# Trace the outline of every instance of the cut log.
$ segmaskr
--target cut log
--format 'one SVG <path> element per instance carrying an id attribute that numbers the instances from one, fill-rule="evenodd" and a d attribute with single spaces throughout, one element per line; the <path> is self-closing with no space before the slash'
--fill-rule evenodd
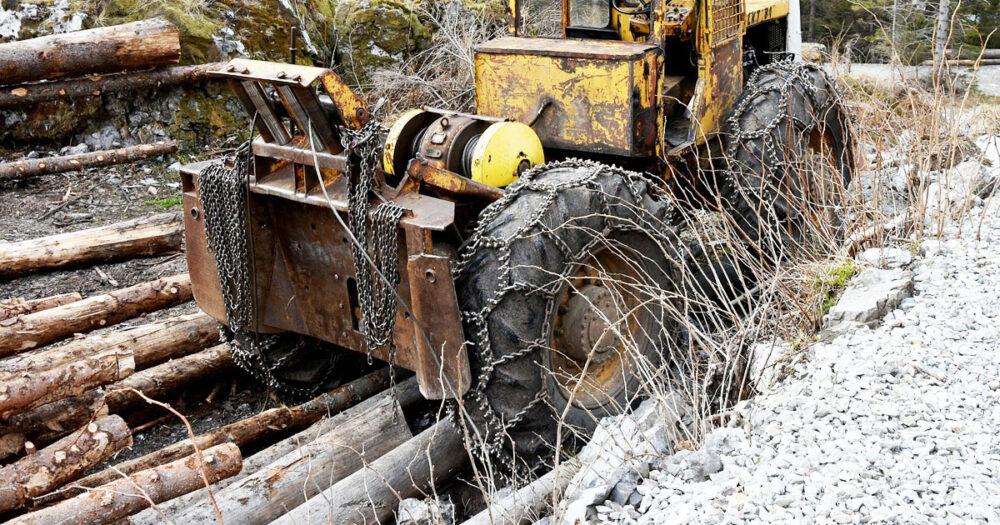
<path id="1" fill-rule="evenodd" d="M 0 460 L 22 452 L 25 442 L 29 441 L 38 446 L 46 446 L 95 419 L 107 415 L 108 411 L 102 400 L 104 393 L 100 390 L 92 390 L 81 396 L 63 399 L 10 418 L 0 426 Z"/>
<path id="2" fill-rule="evenodd" d="M 0 324 L 0 357 L 16 354 L 69 336 L 110 325 L 150 312 L 176 305 L 188 301 L 192 298 L 190 279 L 186 273 L 87 298 L 73 303 L 7 320 Z"/>
<path id="3" fill-rule="evenodd" d="M 124 421 L 119 416 L 108 416 L 91 423 L 53 444 L 10 465 L 0 468 L 0 512 L 8 511 L 22 506 L 30 498 L 44 494 L 77 478 L 88 469 L 105 460 L 120 449 L 131 445 L 131 435 Z"/>
<path id="4" fill-rule="evenodd" d="M 0 84 L 12 84 L 90 74 L 115 72 L 159 66 L 177 64 L 180 59 L 181 48 L 178 29 L 166 20 L 158 18 L 126 24 L 42 37 L 26 40 L 0 44 Z"/>
<path id="5" fill-rule="evenodd" d="M 266 524 L 315 495 L 407 441 L 411 436 L 401 409 L 390 392 L 385 392 L 358 405 L 323 423 L 327 431 L 305 445 L 246 478 L 215 493 L 215 501 L 227 521 L 245 525 Z M 199 505 L 182 513 L 171 521 L 179 523 L 208 523 L 213 519 L 215 511 L 211 505 Z"/>
<path id="6" fill-rule="evenodd" d="M 112 150 L 108 150 L 53 157 L 23 160 L 0 164 L 0 181 L 29 178 L 43 175 L 70 172 L 89 168 L 129 163 L 173 153 L 177 151 L 178 146 L 176 141 L 164 141 L 151 144 L 135 145 Z"/>
<path id="7" fill-rule="evenodd" d="M 242 447 L 276 433 L 301 429 L 328 415 L 338 413 L 360 400 L 367 399 L 385 388 L 388 382 L 388 369 L 383 369 L 343 386 L 303 404 L 292 407 L 275 408 L 195 437 L 193 444 L 190 438 L 141 457 L 118 464 L 113 467 L 88 476 L 74 483 L 74 487 L 92 488 L 109 483 L 122 476 L 161 465 L 193 454 L 196 447 L 202 450 L 228 441 Z M 81 489 L 72 489 L 64 492 L 63 496 L 72 496 Z"/>
<path id="8" fill-rule="evenodd" d="M 224 444 L 202 451 L 201 460 L 193 454 L 168 464 L 137 473 L 55 505 L 17 518 L 7 523 L 21 525 L 47 525 L 59 523 L 70 523 L 80 525 L 101 525 L 114 522 L 158 503 L 172 499 L 223 479 L 237 474 L 242 469 L 242 459 L 239 448 L 234 444 Z"/>
<path id="9" fill-rule="evenodd" d="M 560 494 L 564 491 L 581 467 L 579 460 L 574 457 L 525 486 L 514 492 L 491 501 L 489 507 L 465 522 L 461 525 L 516 525 L 529 524 L 550 512 L 553 494 Z"/>
<path id="10" fill-rule="evenodd" d="M 0 109 L 10 108 L 58 100 L 70 100 L 100 96 L 104 94 L 131 91 L 148 91 L 164 87 L 192 84 L 208 79 L 208 73 L 221 68 L 225 64 L 219 63 L 210 63 L 190 66 L 178 66 L 152 70 L 100 76 L 90 76 L 82 78 L 10 86 L 0 89 Z"/>
<path id="11" fill-rule="evenodd" d="M 289 454 L 301 449 L 309 443 L 315 441 L 317 437 L 333 430 L 330 424 L 333 419 L 324 419 L 308 428 L 276 443 L 252 455 L 244 461 L 244 467 L 240 474 L 220 482 L 212 489 L 215 494 L 229 486 L 239 482 L 250 475 L 258 472 Z M 210 505 L 207 489 L 200 489 L 195 492 L 159 505 L 156 509 L 148 509 L 130 518 L 129 522 L 135 525 L 159 525 L 165 522 L 164 517 L 168 517 L 173 522 L 176 517 L 189 509 L 203 505 Z M 396 397 L 404 407 L 420 398 L 418 388 L 410 383 L 403 382 L 397 385 Z"/>
<path id="12" fill-rule="evenodd" d="M 26 440 L 44 443 L 53 441 L 64 435 L 82 421 L 88 421 L 97 414 L 121 412 L 134 407 L 143 401 L 141 397 L 130 389 L 137 389 L 152 398 L 162 397 L 192 382 L 215 376 L 232 367 L 231 355 L 226 344 L 218 346 L 193 354 L 135 373 L 124 380 L 108 385 L 102 389 L 91 390 L 82 395 L 63 399 L 15 416 L 6 421 L 0 429 L 0 444 L 7 443 L 14 450 L 0 450 L 8 455 L 18 453 Z"/>
<path id="13" fill-rule="evenodd" d="M 83 297 L 78 293 L 70 293 L 57 295 L 40 299 L 28 300 L 21 298 L 17 298 L 0 301 L 0 322 L 11 318 L 52 308 L 80 300 Z"/>
<path id="14" fill-rule="evenodd" d="M 12 243 L 0 242 L 0 277 L 8 277 L 18 274 L 41 270 L 49 270 L 68 266 L 160 255 L 179 252 L 183 235 L 183 222 L 179 213 L 163 213 L 110 225 Z"/>
<path id="15" fill-rule="evenodd" d="M 59 346 L 23 353 L 0 361 L 0 385 L 26 373 L 36 373 L 53 368 L 111 350 L 129 351 L 133 354 L 136 370 L 141 370 L 174 358 L 181 357 L 215 344 L 219 341 L 219 323 L 206 314 L 200 312 L 170 318 L 166 320 L 142 325 L 101 335 L 93 335 L 71 341 Z"/>
<path id="16" fill-rule="evenodd" d="M 400 500 L 421 494 L 430 486 L 448 479 L 467 463 L 468 455 L 464 448 L 461 434 L 448 419 L 439 422 L 412 439 L 313 497 L 303 504 L 272 522 L 276 525 L 307 524 L 358 524 L 383 523 L 391 520 Z"/>
<path id="17" fill-rule="evenodd" d="M 46 370 L 27 372 L 0 382 L 0 419 L 4 419 L 60 399 L 80 395 L 96 387 L 119 381 L 131 375 L 135 370 L 135 361 L 131 349 L 112 349 L 92 355 Z"/>
<path id="18" fill-rule="evenodd" d="M 200 352 L 176 359 L 134 374 L 123 380 L 108 387 L 105 401 L 110 412 L 115 413 L 136 406 L 144 401 L 135 391 L 141 392 L 148 397 L 155 398 L 163 397 L 194 381 L 215 376 L 231 368 L 233 364 L 230 350 L 227 344 L 220 344 Z"/>

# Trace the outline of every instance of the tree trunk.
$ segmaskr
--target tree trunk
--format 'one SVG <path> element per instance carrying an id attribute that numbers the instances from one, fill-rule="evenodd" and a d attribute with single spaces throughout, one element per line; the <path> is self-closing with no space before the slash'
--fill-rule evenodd
<path id="1" fill-rule="evenodd" d="M 945 55 L 948 41 L 950 37 L 950 4 L 949 0 L 939 0 L 937 19 L 935 34 L 935 52 L 934 56 L 935 64 L 935 77 L 942 75 L 946 57 Z"/>
<path id="2" fill-rule="evenodd" d="M 28 498 L 44 494 L 77 478 L 87 470 L 100 463 L 122 448 L 132 445 L 131 433 L 123 420 L 117 416 L 108 416 L 94 422 L 51 445 L 10 465 L 0 468 L 0 512 L 5 512 L 22 506 Z"/>
<path id="3" fill-rule="evenodd" d="M 78 333 L 86 332 L 188 301 L 192 298 L 190 280 L 188 274 L 181 274 L 98 295 L 62 306 L 39 312 L 22 316 L 0 323 L 0 357 L 11 355 L 35 348 Z"/>
<path id="4" fill-rule="evenodd" d="M 168 21 L 157 18 L 138 22 L 0 44 L 0 56 L 5 57 L 0 63 L 0 84 L 13 84 L 81 75 L 124 71 L 179 63 L 181 53 L 179 31 Z"/>
<path id="5" fill-rule="evenodd" d="M 108 93 L 144 91 L 179 85 L 192 84 L 206 80 L 209 72 L 222 68 L 223 63 L 210 63 L 190 66 L 179 66 L 147 71 L 115 74 L 106 76 L 91 76 L 83 78 L 10 86 L 0 89 L 0 109 L 17 107 L 58 100 L 71 100 L 90 97 L 97 97 Z"/>
<path id="6" fill-rule="evenodd" d="M 82 299 L 80 293 L 70 293 L 57 295 L 40 299 L 28 300 L 21 298 L 15 298 L 0 301 L 0 322 L 15 317 L 44 310 L 74 302 Z"/>
<path id="7" fill-rule="evenodd" d="M 466 464 L 468 457 L 459 432 L 448 419 L 439 422 L 419 435 L 345 478 L 273 522 L 274 525 L 338 524 L 367 524 L 391 520 L 400 500 L 423 493 L 428 487 L 447 479 Z"/>
<path id="8" fill-rule="evenodd" d="M 227 344 L 221 344 L 200 352 L 176 359 L 134 374 L 108 387 L 105 401 L 111 413 L 117 413 L 142 403 L 142 398 L 135 391 L 141 392 L 149 398 L 159 398 L 176 391 L 186 384 L 200 379 L 212 377 L 230 368 L 233 364 L 230 350 Z"/>
<path id="9" fill-rule="evenodd" d="M 195 446 L 202 450 L 226 442 L 230 442 L 242 447 L 276 433 L 303 428 L 330 414 L 340 412 L 357 401 L 368 398 L 384 388 L 388 381 L 388 369 L 382 369 L 298 406 L 275 408 L 195 437 L 194 446 L 190 438 L 138 458 L 121 463 L 82 479 L 73 485 L 83 487 L 96 487 L 108 483 L 121 476 L 158 466 L 194 453 Z"/>
<path id="10" fill-rule="evenodd" d="M 141 370 L 170 359 L 184 356 L 218 343 L 219 339 L 219 323 L 206 314 L 199 312 L 100 335 L 93 335 L 58 346 L 20 354 L 0 361 L 0 384 L 27 373 L 36 373 L 50 369 L 110 350 L 131 351 L 134 357 L 136 370 Z"/>
<path id="11" fill-rule="evenodd" d="M 49 174 L 77 171 L 89 168 L 129 163 L 173 153 L 179 148 L 175 140 L 148 144 L 130 146 L 117 149 L 84 153 L 72 155 L 24 160 L 0 164 L 0 181 L 29 178 Z"/>
<path id="12" fill-rule="evenodd" d="M 46 370 L 34 372 L 26 372 L 19 376 L 7 378 L 0 383 L 0 419 L 8 418 L 57 400 L 82 394 L 95 387 L 121 380 L 131 375 L 135 369 L 135 362 L 131 349 L 112 349 L 92 355 Z"/>
<path id="13" fill-rule="evenodd" d="M 61 523 L 70 523 L 78 525 L 101 525 L 114 522 L 158 503 L 172 499 L 236 474 L 242 469 L 242 459 L 239 448 L 233 444 L 224 444 L 202 451 L 201 460 L 194 454 L 165 465 L 133 474 L 126 479 L 120 479 L 71 499 L 12 520 L 9 525 L 47 525 Z"/>
<path id="14" fill-rule="evenodd" d="M 401 409 L 391 393 L 385 392 L 322 423 L 324 432 L 308 443 L 257 472 L 215 493 L 215 500 L 226 520 L 244 525 L 266 524 L 315 495 L 407 441 L 411 436 Z M 212 520 L 215 511 L 210 505 L 198 505 L 181 513 L 174 521 L 178 523 L 206 523 Z"/>

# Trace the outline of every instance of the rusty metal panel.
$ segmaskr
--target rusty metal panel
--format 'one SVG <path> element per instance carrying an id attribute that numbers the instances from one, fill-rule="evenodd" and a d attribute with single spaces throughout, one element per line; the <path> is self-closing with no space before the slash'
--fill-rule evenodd
<path id="1" fill-rule="evenodd" d="M 192 284 L 192 290 L 196 302 L 203 311 L 221 323 L 225 323 L 227 318 L 220 284 L 218 271 L 213 254 L 209 251 L 202 208 L 196 180 L 201 172 L 210 165 L 210 161 L 181 166 L 185 235 L 185 256 Z"/>
<path id="2" fill-rule="evenodd" d="M 478 113 L 529 122 L 544 108 L 533 125 L 544 146 L 550 148 L 625 156 L 651 156 L 655 153 L 656 125 L 656 90 L 648 88 L 655 85 L 657 73 L 656 61 L 659 51 L 655 46 L 625 42 L 519 38 L 500 38 L 478 48 L 475 61 L 477 107 Z"/>
<path id="3" fill-rule="evenodd" d="M 459 398 L 467 392 L 471 385 L 471 373 L 461 318 L 454 283 L 451 274 L 448 257 L 429 254 L 421 254 L 408 257 L 407 271 L 411 287 L 413 309 L 418 325 L 415 335 L 418 358 L 417 376 L 421 394 L 428 399 L 442 399 Z"/>

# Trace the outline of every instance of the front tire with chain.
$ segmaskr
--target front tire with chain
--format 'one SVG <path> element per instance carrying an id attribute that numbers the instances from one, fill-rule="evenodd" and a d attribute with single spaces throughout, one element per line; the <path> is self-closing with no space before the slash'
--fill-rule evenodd
<path id="1" fill-rule="evenodd" d="M 666 320 L 665 298 L 675 281 L 676 263 L 673 208 L 663 192 L 640 175 L 593 162 L 567 161 L 539 167 L 524 174 L 519 182 L 509 187 L 503 198 L 484 210 L 473 236 L 464 245 L 455 271 L 475 381 L 465 403 L 465 414 L 476 429 L 476 445 L 483 458 L 499 459 L 509 472 L 533 467 L 550 456 L 556 445 L 558 424 L 565 423 L 560 435 L 590 435 L 601 417 L 626 410 L 640 388 L 634 367 L 640 360 L 656 368 L 661 362 L 661 354 L 677 334 L 673 322 Z M 625 379 L 599 403 L 571 403 L 553 368 L 561 357 L 555 348 L 554 319 L 558 315 L 560 297 L 566 297 L 569 278 L 590 258 L 610 250 L 642 275 L 643 293 L 660 295 L 643 306 L 642 327 L 622 362 Z"/>

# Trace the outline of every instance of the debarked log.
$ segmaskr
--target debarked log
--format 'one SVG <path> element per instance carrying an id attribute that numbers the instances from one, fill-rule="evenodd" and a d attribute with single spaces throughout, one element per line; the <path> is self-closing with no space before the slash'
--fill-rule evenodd
<path id="1" fill-rule="evenodd" d="M 391 391 L 386 391 L 322 423 L 323 431 L 312 440 L 260 470 L 215 493 L 215 502 L 227 520 L 245 525 L 266 524 L 341 480 L 410 439 L 411 435 L 399 404 Z M 207 504 L 200 504 L 184 511 L 173 520 L 179 523 L 203 523 L 211 520 L 215 509 Z M 411 379 L 409 386 L 412 393 L 405 396 L 412 399 L 417 391 L 415 381 Z"/>
<path id="2" fill-rule="evenodd" d="M 188 301 L 192 298 L 190 278 L 187 274 L 181 274 L 94 296 L 73 303 L 8 320 L 0 324 L 0 357 L 23 352 L 69 336 L 75 333 L 81 333 L 117 323 L 140 315 L 172 306 Z"/>
<path id="3" fill-rule="evenodd" d="M 112 150 L 106 150 L 62 156 L 30 159 L 0 164 L 0 182 L 7 180 L 22 179 L 44 175 L 77 171 L 89 168 L 129 163 L 177 152 L 178 146 L 177 142 L 172 140 L 148 144 L 129 146 Z"/>
<path id="4" fill-rule="evenodd" d="M 343 524 L 383 523 L 390 520 L 401 500 L 418 495 L 432 485 L 448 479 L 467 463 L 468 457 L 460 433 L 451 420 L 445 419 L 388 453 L 348 476 L 273 522 L 274 525 Z"/>
<path id="5" fill-rule="evenodd" d="M 46 525 L 60 523 L 83 525 L 100 525 L 114 522 L 158 503 L 172 499 L 236 474 L 242 469 L 242 458 L 239 448 L 234 444 L 224 444 L 201 451 L 201 460 L 194 454 L 165 465 L 142 471 L 79 495 L 71 499 L 17 518 L 7 523 L 22 525 Z"/>
<path id="6" fill-rule="evenodd" d="M 34 81 L 92 74 L 125 71 L 179 63 L 181 52 L 179 31 L 172 23 L 160 18 L 130 23 L 0 44 L 0 84 L 16 84 Z"/>

